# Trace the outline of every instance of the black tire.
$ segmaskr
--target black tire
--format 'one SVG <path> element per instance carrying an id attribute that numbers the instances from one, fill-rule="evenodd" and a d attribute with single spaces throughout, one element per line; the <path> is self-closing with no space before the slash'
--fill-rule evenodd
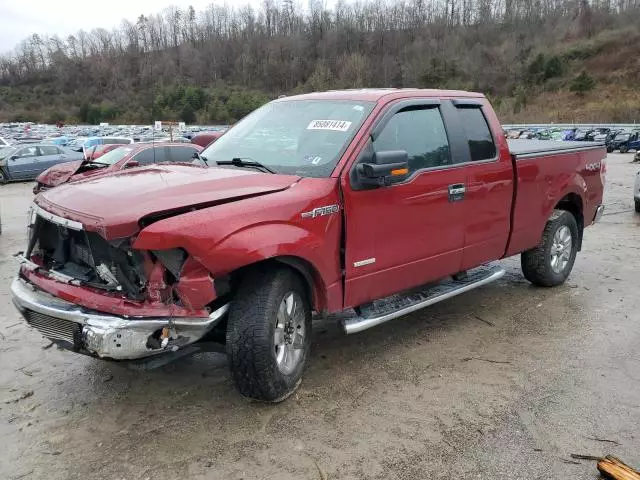
<path id="1" fill-rule="evenodd" d="M 545 287 L 552 287 L 560 285 L 565 282 L 572 270 L 577 254 L 579 237 L 578 226 L 575 217 L 570 212 L 559 210 L 554 210 L 553 214 L 547 222 L 543 234 L 542 241 L 539 246 L 534 249 L 522 253 L 521 258 L 521 265 L 523 273 L 526 279 L 535 285 Z M 567 264 L 561 271 L 555 271 L 552 265 L 552 250 L 556 233 L 564 226 L 568 227 L 571 234 L 571 249 Z"/>
<path id="2" fill-rule="evenodd" d="M 614 148 L 609 146 L 606 147 L 607 153 L 612 153 L 614 150 Z"/>
<path id="3" fill-rule="evenodd" d="M 300 384 L 310 349 L 311 319 L 311 307 L 302 277 L 292 270 L 285 268 L 271 270 L 260 270 L 249 273 L 241 283 L 230 307 L 226 337 L 227 352 L 231 373 L 238 389 L 243 395 L 259 400 L 271 402 L 283 401 L 293 393 Z M 303 324 L 304 341 L 298 343 L 299 356 L 295 368 L 290 373 L 283 373 L 277 359 L 277 348 L 274 344 L 278 311 L 285 298 L 292 294 L 297 295 L 304 313 L 304 319 L 299 315 L 300 320 Z"/>
<path id="4" fill-rule="evenodd" d="M 0 185 L 5 185 L 9 180 L 6 174 L 2 168 L 0 168 Z"/>
<path id="5" fill-rule="evenodd" d="M 624 145 L 620 147 L 620 153 L 622 153 L 623 154 L 628 152 L 629 151 L 629 147 L 626 145 Z"/>
<path id="6" fill-rule="evenodd" d="M 634 199 L 635 201 L 635 209 L 636 213 L 640 213 L 640 200 L 636 199 Z"/>

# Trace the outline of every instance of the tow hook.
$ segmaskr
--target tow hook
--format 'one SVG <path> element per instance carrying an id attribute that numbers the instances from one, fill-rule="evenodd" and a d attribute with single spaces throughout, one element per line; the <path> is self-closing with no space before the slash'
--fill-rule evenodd
<path id="1" fill-rule="evenodd" d="M 147 339 L 146 345 L 149 350 L 164 350 L 177 351 L 180 347 L 178 340 L 179 340 L 179 336 L 175 327 L 171 322 L 170 324 L 160 329 L 153 332 Z"/>
<path id="2" fill-rule="evenodd" d="M 174 326 L 164 327 L 162 331 L 160 339 L 161 339 L 161 348 L 165 349 L 168 345 L 170 340 L 177 340 L 178 336 Z M 173 345 L 171 349 L 172 351 L 176 351 L 179 347 L 177 345 Z"/>

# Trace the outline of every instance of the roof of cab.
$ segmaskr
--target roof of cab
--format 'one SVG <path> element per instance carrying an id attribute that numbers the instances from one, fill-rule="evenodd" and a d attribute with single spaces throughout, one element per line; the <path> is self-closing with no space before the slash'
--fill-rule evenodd
<path id="1" fill-rule="evenodd" d="M 484 94 L 473 92 L 450 90 L 424 89 L 416 89 L 382 88 L 380 89 L 358 89 L 340 90 L 312 93 L 280 98 L 277 101 L 314 100 L 345 100 L 378 102 L 382 100 L 391 100 L 410 97 L 427 97 L 450 98 L 458 98 L 463 97 L 470 98 L 484 98 Z"/>

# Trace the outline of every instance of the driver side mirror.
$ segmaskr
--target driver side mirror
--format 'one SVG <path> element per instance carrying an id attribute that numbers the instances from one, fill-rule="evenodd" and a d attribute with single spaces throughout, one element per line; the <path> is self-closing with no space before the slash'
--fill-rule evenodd
<path id="1" fill-rule="evenodd" d="M 140 165 L 140 163 L 136 160 L 129 160 L 125 165 L 124 169 L 125 168 L 130 168 L 139 167 Z"/>
<path id="2" fill-rule="evenodd" d="M 15 160 L 19 158 L 18 155 L 13 155 L 9 158 L 12 160 Z"/>
<path id="3" fill-rule="evenodd" d="M 388 186 L 405 180 L 409 174 L 408 153 L 403 150 L 394 150 L 374 153 L 370 162 L 357 164 L 356 170 L 360 184 L 372 186 Z"/>

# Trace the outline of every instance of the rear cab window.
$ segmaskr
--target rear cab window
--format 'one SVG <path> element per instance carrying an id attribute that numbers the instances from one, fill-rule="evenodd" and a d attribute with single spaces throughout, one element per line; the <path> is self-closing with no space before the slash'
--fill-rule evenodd
<path id="1" fill-rule="evenodd" d="M 469 149 L 472 162 L 479 161 L 483 161 L 495 159 L 497 155 L 497 149 L 488 123 L 480 106 L 469 106 L 465 105 L 457 107 L 459 117 L 467 136 Z"/>

